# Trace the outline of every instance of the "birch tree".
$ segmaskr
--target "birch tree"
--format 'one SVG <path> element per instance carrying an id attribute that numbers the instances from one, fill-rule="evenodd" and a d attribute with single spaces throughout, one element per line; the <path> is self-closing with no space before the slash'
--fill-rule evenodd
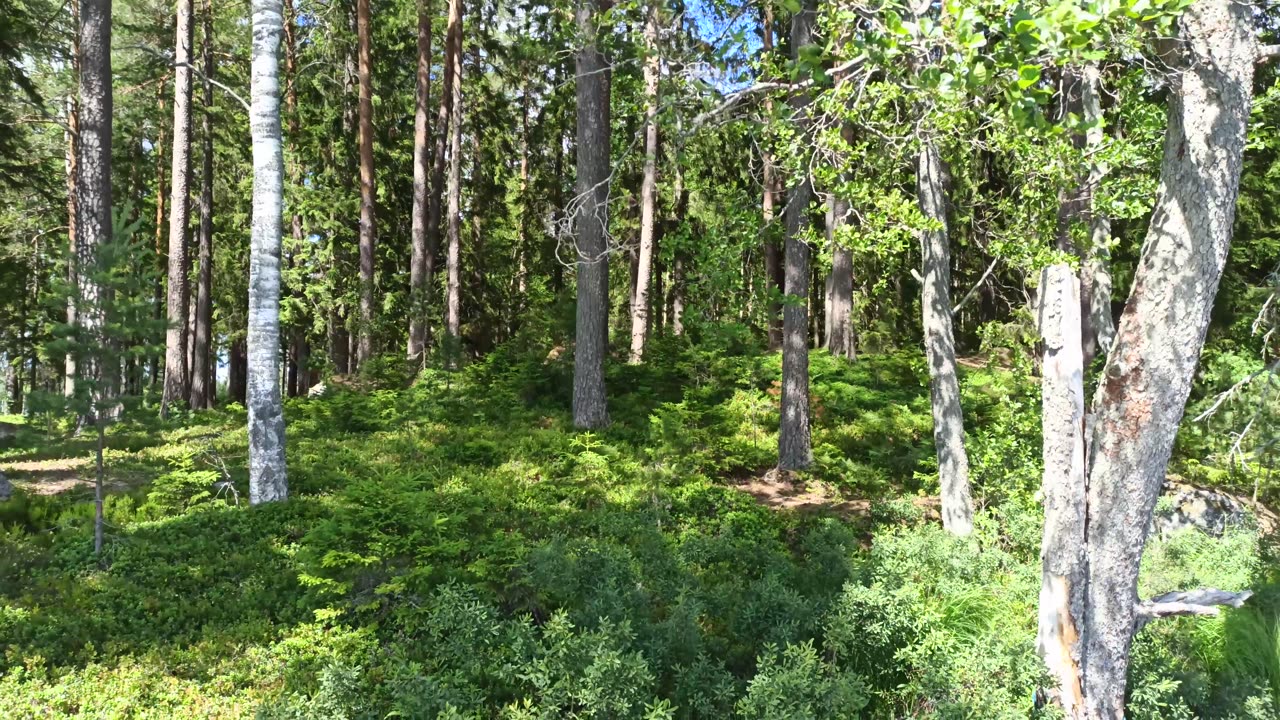
<path id="1" fill-rule="evenodd" d="M 253 187 L 250 262 L 247 381 L 250 502 L 255 504 L 286 499 L 287 495 L 285 452 L 285 426 L 282 406 L 279 349 L 280 313 L 280 269 L 283 209 L 283 164 L 278 56 L 283 30 L 284 18 L 281 0 L 252 0 L 251 108 L 250 116 L 253 165 Z"/>
<path id="2" fill-rule="evenodd" d="M 658 8 L 651 4 L 646 9 L 643 37 L 644 56 L 644 156 L 641 194 L 639 251 L 633 298 L 631 309 L 630 363 L 640 363 L 643 359 L 649 324 L 650 286 L 656 241 L 655 228 L 655 208 L 657 179 L 659 80 L 661 61 L 658 51 L 658 37 L 659 29 Z"/>

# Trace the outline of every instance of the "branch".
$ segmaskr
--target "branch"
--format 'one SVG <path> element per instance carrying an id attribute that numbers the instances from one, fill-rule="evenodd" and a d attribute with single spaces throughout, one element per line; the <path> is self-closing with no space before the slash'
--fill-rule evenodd
<path id="1" fill-rule="evenodd" d="M 801 82 L 795 83 L 772 81 L 760 81 L 740 90 L 727 94 L 719 105 L 695 117 L 691 124 L 691 130 L 695 130 L 703 125 L 712 118 L 731 109 L 744 99 L 754 94 L 764 91 L 778 89 L 789 89 L 793 91 L 803 90 L 816 85 L 816 79 L 812 77 Z M 860 56 L 827 70 L 826 75 L 833 78 L 843 75 L 863 64 L 867 56 Z"/>
<path id="2" fill-rule="evenodd" d="M 971 299 L 990 276 L 999 260 L 999 257 L 993 259 L 980 278 L 970 290 L 956 304 L 951 311 L 953 316 Z"/>
<path id="3" fill-rule="evenodd" d="M 1135 635 L 1150 621 L 1162 618 L 1186 615 L 1215 616 L 1219 614 L 1221 606 L 1239 608 L 1254 594 L 1249 589 L 1236 593 L 1210 588 L 1202 588 L 1188 591 L 1176 591 L 1163 594 L 1149 600 L 1138 603 L 1135 609 L 1134 630 Z"/>
<path id="4" fill-rule="evenodd" d="M 1265 63 L 1280 56 L 1280 44 L 1259 46 L 1256 63 Z"/>
<path id="5" fill-rule="evenodd" d="M 208 76 L 195 66 L 189 63 L 182 63 L 172 62 L 169 57 L 160 51 L 145 45 L 129 45 L 121 49 L 133 49 L 145 52 L 168 62 L 170 67 L 177 68 L 187 68 L 199 77 L 225 92 L 237 101 L 245 109 L 247 113 L 252 114 L 252 109 L 249 102 L 228 86 Z"/>

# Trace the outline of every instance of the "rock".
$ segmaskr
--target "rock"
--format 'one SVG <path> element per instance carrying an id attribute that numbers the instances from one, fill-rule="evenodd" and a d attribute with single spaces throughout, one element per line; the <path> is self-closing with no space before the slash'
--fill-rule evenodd
<path id="1" fill-rule="evenodd" d="M 320 382 L 313 386 L 308 391 L 308 398 L 317 398 L 324 397 L 328 392 L 328 385 L 324 382 Z"/>
<path id="2" fill-rule="evenodd" d="M 12 486 L 3 471 L 0 471 L 0 502 L 9 500 L 12 495 Z"/>
<path id="3" fill-rule="evenodd" d="M 1233 496 L 1226 493 L 1174 482 L 1167 482 L 1162 496 L 1158 502 L 1154 516 L 1152 530 L 1163 538 L 1187 528 L 1196 528 L 1214 537 L 1221 537 L 1229 527 L 1244 525 L 1250 518 L 1250 513 L 1242 502 Z"/>

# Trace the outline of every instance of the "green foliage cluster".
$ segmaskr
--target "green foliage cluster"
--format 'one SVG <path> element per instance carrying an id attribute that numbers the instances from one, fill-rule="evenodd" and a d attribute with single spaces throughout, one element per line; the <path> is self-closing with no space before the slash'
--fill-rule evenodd
<path id="1" fill-rule="evenodd" d="M 968 372 L 964 385 L 978 494 L 986 506 L 972 540 L 948 537 L 911 498 L 934 488 L 924 367 L 910 355 L 869 356 L 855 364 L 814 356 L 815 442 L 821 462 L 804 480 L 840 496 L 872 499 L 868 516 L 778 512 L 730 486 L 734 478 L 760 475 L 776 443 L 778 358 L 736 348 L 733 331 L 707 329 L 703 344 L 656 343 L 657 363 L 610 367 L 616 424 L 594 435 L 571 430 L 561 364 L 538 351 L 505 348 L 455 374 L 426 372 L 408 389 L 335 390 L 324 398 L 289 401 L 291 500 L 251 509 L 214 484 L 228 481 L 245 494 L 243 410 L 235 407 L 166 421 L 127 418 L 106 436 L 114 462 L 144 482 L 108 499 L 108 547 L 102 565 L 89 552 L 90 509 L 75 493 L 55 498 L 22 494 L 0 514 L 0 703 L 14 717 L 102 717 L 148 711 L 155 716 L 299 718 L 814 718 L 1026 718 L 1043 675 L 1034 644 L 1040 520 L 1033 498 L 1038 428 L 1034 384 L 1027 376 L 992 366 Z M 1279 603 L 1264 591 L 1264 603 L 1219 618 L 1153 625 L 1138 639 L 1132 717 L 1266 718 L 1275 708 Z M 1221 541 L 1190 533 L 1153 544 L 1147 560 L 1144 594 L 1194 584 L 1264 587 L 1270 582 L 1255 533 L 1242 530 Z M 75 439 L 56 447 L 31 430 L 0 460 L 86 451 Z"/>

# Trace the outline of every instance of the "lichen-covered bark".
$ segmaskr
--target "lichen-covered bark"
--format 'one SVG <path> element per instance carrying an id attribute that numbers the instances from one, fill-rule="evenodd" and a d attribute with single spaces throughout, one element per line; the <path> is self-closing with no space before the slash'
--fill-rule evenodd
<path id="1" fill-rule="evenodd" d="M 1083 640 L 1085 717 L 1091 720 L 1118 720 L 1124 716 L 1125 683 L 1135 616 L 1138 569 L 1147 531 L 1195 371 L 1231 239 L 1249 113 L 1256 50 L 1250 7 L 1230 0 L 1198 0 L 1180 18 L 1180 38 L 1167 60 L 1176 68 L 1170 77 L 1168 123 L 1157 200 L 1127 305 L 1093 403 L 1094 424 L 1089 446 L 1087 541 L 1089 569 Z"/>
<path id="2" fill-rule="evenodd" d="M 283 205 L 283 166 L 278 55 L 283 29 L 282 0 L 252 0 L 251 110 L 250 123 L 254 175 L 251 230 L 247 378 L 250 504 L 286 499 L 285 428 L 281 399 L 279 324 L 280 269 Z"/>
<path id="3" fill-rule="evenodd" d="M 917 161 L 917 192 L 920 209 L 932 226 L 921 233 L 921 244 L 923 269 L 922 308 L 927 362 L 929 369 L 934 436 L 938 460 L 943 525 L 949 531 L 960 536 L 971 533 L 973 512 L 969 481 L 969 466 L 964 443 L 964 428 L 956 363 L 950 287 L 950 253 L 942 160 L 935 144 L 931 140 L 924 143 Z"/>
<path id="4" fill-rule="evenodd" d="M 112 229 L 112 167 L 111 160 L 113 107 L 111 57 L 111 0 L 83 0 L 80 7 L 79 84 L 79 136 L 77 146 L 77 185 L 79 193 L 76 204 L 78 308 L 77 317 L 81 332 L 85 338 L 102 338 L 104 320 L 102 290 L 96 279 L 96 274 L 87 270 L 98 266 L 99 247 L 110 240 Z M 97 420 L 99 412 L 105 405 L 102 396 L 102 370 L 90 354 L 78 369 L 79 378 L 96 385 L 91 418 Z M 21 377 L 19 368 L 17 398 L 21 397 Z"/>
<path id="5" fill-rule="evenodd" d="M 802 234 L 809 225 L 808 219 L 813 193 L 810 177 L 805 173 L 795 179 L 785 211 L 786 231 L 784 269 L 786 300 L 783 311 L 782 381 L 778 468 L 785 470 L 803 469 L 812 464 L 809 391 L 808 300 L 810 281 L 810 248 Z M 792 17 L 791 40 L 793 59 L 798 58 L 801 47 L 812 41 L 816 17 L 816 0 L 807 0 L 803 8 Z M 796 122 L 803 124 L 808 102 L 803 94 L 795 93 L 790 100 Z"/>
<path id="6" fill-rule="evenodd" d="M 596 42 L 598 0 L 579 0 L 575 13 L 577 27 L 583 44 L 576 56 L 577 140 L 577 213 L 576 218 L 577 296 L 573 410 L 575 427 L 586 429 L 608 425 L 604 369 L 608 335 L 608 249 L 606 243 L 607 201 L 609 186 L 611 78 L 606 61 Z"/>
<path id="7" fill-rule="evenodd" d="M 1082 351 L 1079 282 L 1071 266 L 1063 264 L 1047 267 L 1041 273 L 1039 325 L 1044 345 L 1042 372 L 1043 495 L 1045 512 L 1045 525 L 1041 552 L 1042 578 L 1039 609 L 1038 650 L 1057 685 L 1053 694 L 1069 718 L 1076 718 L 1083 699 L 1079 619 L 1082 615 L 1086 582 L 1085 532 L 1085 464 L 1083 355 Z"/>
<path id="8" fill-rule="evenodd" d="M 165 359 L 165 375 L 161 410 L 164 415 L 172 403 L 186 401 L 189 383 L 188 362 L 189 283 L 187 274 L 188 262 L 190 199 L 191 102 L 192 96 L 191 69 L 193 37 L 192 0 L 177 0 L 175 45 L 173 139 L 171 150 L 171 191 L 168 245 L 167 328 Z"/>

